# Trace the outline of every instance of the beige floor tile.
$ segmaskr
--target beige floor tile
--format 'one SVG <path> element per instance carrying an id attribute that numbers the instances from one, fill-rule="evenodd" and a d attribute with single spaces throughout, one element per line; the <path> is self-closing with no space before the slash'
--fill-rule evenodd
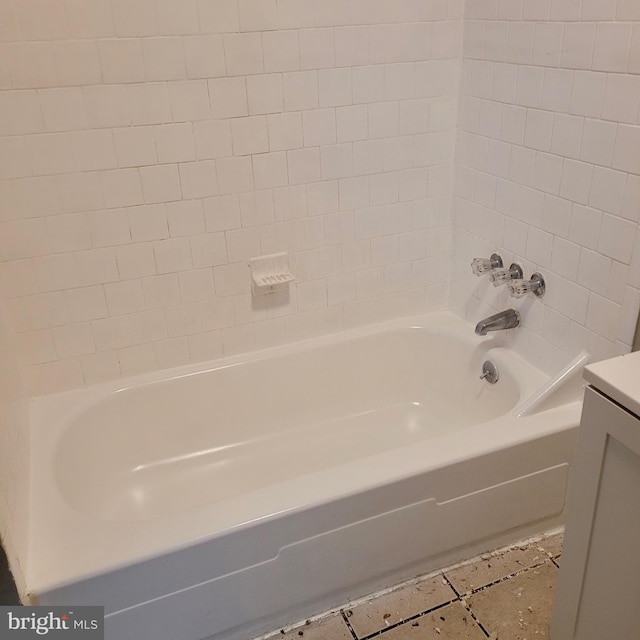
<path id="1" fill-rule="evenodd" d="M 358 637 L 362 638 L 408 618 L 455 599 L 456 595 L 449 585 L 444 582 L 441 576 L 404 587 L 352 608 L 347 613 L 351 625 Z"/>
<path id="2" fill-rule="evenodd" d="M 497 636 L 498 640 L 532 640 L 536 638 L 549 638 L 549 629 L 553 608 L 553 599 L 558 569 L 549 561 L 543 566 L 526 571 L 519 575 L 483 590 L 469 597 L 465 600 L 478 620 L 489 633 Z"/>
<path id="3" fill-rule="evenodd" d="M 485 636 L 463 605 L 457 601 L 434 612 L 399 626 L 381 635 L 379 640 L 486 640 Z"/>
<path id="4" fill-rule="evenodd" d="M 486 555 L 479 561 L 443 572 L 451 582 L 456 590 L 461 594 L 469 593 L 473 590 L 492 583 L 516 572 L 549 559 L 546 553 L 538 549 L 538 545 L 534 544 L 521 547 L 516 547 L 503 551 L 495 552 Z"/>
<path id="5" fill-rule="evenodd" d="M 322 618 L 313 621 L 306 625 L 299 626 L 283 634 L 271 635 L 268 640 L 353 640 L 352 634 L 345 623 L 341 614 L 330 614 Z"/>

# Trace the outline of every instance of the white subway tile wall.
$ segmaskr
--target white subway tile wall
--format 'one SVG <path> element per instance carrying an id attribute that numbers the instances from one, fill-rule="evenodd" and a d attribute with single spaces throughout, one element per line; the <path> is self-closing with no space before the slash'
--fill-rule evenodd
<path id="1" fill-rule="evenodd" d="M 299 339 L 395 316 L 446 307 L 450 277 L 452 186 L 463 34 L 463 0 L 414 0 L 398 3 L 362 0 L 66 0 L 57 2 L 2 0 L 0 14 L 0 296 L 6 308 L 21 373 L 30 394 L 46 394 L 135 373 L 183 364 Z M 247 261 L 250 256 L 289 250 L 296 257 L 296 280 L 287 292 L 252 298 Z M 601 248 L 612 260 L 629 259 L 630 245 L 626 227 L 618 222 L 623 203 L 606 195 L 616 176 L 602 175 L 599 193 L 590 206 L 606 205 L 611 218 Z M 618 139 L 614 130 L 596 128 L 579 153 L 604 159 L 618 172 L 637 165 L 630 139 Z M 604 76 L 635 41 L 630 22 L 621 34 L 601 30 L 591 40 Z M 602 104 L 633 129 L 636 116 L 616 100 L 619 91 L 640 101 L 634 84 L 602 84 Z M 543 185 L 558 181 L 551 155 L 538 176 Z M 495 181 L 478 188 L 483 203 L 491 207 Z M 511 126 L 519 130 L 527 110 L 522 106 Z M 523 84 L 519 92 L 527 103 L 536 96 Z M 539 42 L 543 52 L 553 44 L 551 32 Z M 609 36 L 617 38 L 615 51 L 605 47 Z M 606 324 L 607 308 L 597 314 L 597 322 Z M 627 204 L 626 225 L 636 224 Z"/>
<path id="2" fill-rule="evenodd" d="M 490 311 L 516 305 L 521 311 L 524 326 L 506 340 L 545 371 L 554 371 L 582 349 L 588 349 L 595 360 L 630 351 L 640 304 L 639 254 L 640 185 L 640 4 L 632 0 L 554 0 L 550 2 L 468 0 L 465 6 L 464 54 L 457 150 L 451 308 L 474 322 Z M 507 262 L 518 261 L 529 275 L 537 269 L 543 273 L 549 286 L 543 301 L 514 301 L 505 290 L 488 291 L 486 282 L 469 277 L 468 258 L 498 250 Z"/>

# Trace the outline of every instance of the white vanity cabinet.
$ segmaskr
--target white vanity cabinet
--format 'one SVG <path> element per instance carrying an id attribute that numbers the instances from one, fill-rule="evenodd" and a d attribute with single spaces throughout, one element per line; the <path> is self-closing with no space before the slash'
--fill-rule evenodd
<path id="1" fill-rule="evenodd" d="M 551 633 L 552 640 L 638 640 L 640 636 L 640 351 L 632 354 L 593 364 L 586 368 L 584 376 L 590 386 L 586 390 L 567 512 L 564 548 L 562 554 Z"/>

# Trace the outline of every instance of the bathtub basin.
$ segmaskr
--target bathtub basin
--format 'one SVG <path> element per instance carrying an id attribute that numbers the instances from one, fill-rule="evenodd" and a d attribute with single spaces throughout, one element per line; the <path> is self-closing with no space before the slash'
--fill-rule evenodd
<path id="1" fill-rule="evenodd" d="M 516 417 L 517 407 L 545 383 L 546 376 L 490 338 L 478 339 L 468 324 L 445 312 L 417 319 L 396 321 L 305 342 L 35 400 L 32 418 L 32 516 L 27 575 L 28 599 L 41 604 L 95 604 L 105 606 L 107 639 L 237 639 L 252 637 L 403 579 L 561 523 L 581 401 L 552 399 L 527 417 Z M 495 386 L 479 378 L 484 360 L 491 359 L 501 371 Z"/>

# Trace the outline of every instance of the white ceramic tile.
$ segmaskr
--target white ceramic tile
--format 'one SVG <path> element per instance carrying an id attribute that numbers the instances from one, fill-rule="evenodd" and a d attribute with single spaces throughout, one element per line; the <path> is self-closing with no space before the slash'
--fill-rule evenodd
<path id="1" fill-rule="evenodd" d="M 161 165 L 149 167 L 142 167 L 140 170 L 140 177 L 145 203 L 152 204 L 182 199 L 182 194 L 179 174 L 177 165 L 171 164 L 169 165 Z"/>
<path id="2" fill-rule="evenodd" d="M 640 141 L 640 127 L 634 127 L 627 125 L 618 125 L 618 129 L 615 143 L 612 167 L 617 169 L 635 174 L 640 176 L 640 154 L 638 152 Z"/>
<path id="3" fill-rule="evenodd" d="M 68 290 L 64 293 L 64 298 L 68 313 L 68 320 L 72 322 L 81 322 L 103 318 L 107 316 L 107 300 L 105 297 L 106 290 L 101 286 L 92 286 Z M 112 285 L 104 285 L 108 287 Z"/>
<path id="4" fill-rule="evenodd" d="M 187 303 L 211 299 L 215 293 L 213 274 L 212 268 L 202 268 L 178 273 L 179 290 L 181 301 Z"/>
<path id="5" fill-rule="evenodd" d="M 613 152 L 617 130 L 617 124 L 605 122 L 598 120 L 586 119 L 584 122 L 582 142 L 580 157 L 581 160 L 595 164 L 606 166 L 610 166 L 612 160 Z"/>
<path id="6" fill-rule="evenodd" d="M 57 80 L 60 85 L 75 85 L 96 84 L 100 83 L 102 77 L 96 42 L 84 41 L 72 41 L 54 42 L 52 45 L 53 57 L 57 74 Z"/>
<path id="7" fill-rule="evenodd" d="M 265 31 L 278 28 L 278 18 L 276 4 L 276 0 L 238 0 L 238 11 L 241 31 Z"/>
<path id="8" fill-rule="evenodd" d="M 636 123 L 637 116 L 640 103 L 640 77 L 632 75 L 612 74 L 608 74 L 604 98 L 602 113 L 603 119 L 632 124 Z"/>
<path id="9" fill-rule="evenodd" d="M 142 39 L 142 50 L 146 74 L 147 81 L 179 80 L 187 77 L 182 39 L 175 37 L 164 37 L 162 38 L 146 38 Z"/>
<path id="10" fill-rule="evenodd" d="M 620 213 L 622 217 L 635 222 L 639 221 L 640 215 L 640 179 L 638 176 L 628 175 L 622 206 Z"/>
<path id="11" fill-rule="evenodd" d="M 352 103 L 352 89 L 351 68 L 337 68 L 335 69 L 320 69 L 318 72 L 319 104 L 320 108 L 344 106 Z"/>
<path id="12" fill-rule="evenodd" d="M 614 341 L 617 335 L 618 321 L 620 314 L 620 305 L 609 300 L 591 292 L 586 322 L 586 326 L 601 337 Z"/>
<path id="13" fill-rule="evenodd" d="M 385 102 L 381 103 L 369 104 L 369 138 L 380 138 L 396 136 L 399 132 L 399 102 Z"/>
<path id="14" fill-rule="evenodd" d="M 211 108 L 211 113 L 214 118 L 229 118 L 248 115 L 248 107 L 245 77 L 239 77 L 237 78 L 227 78 L 213 79 L 208 81 L 208 90 Z"/>
<path id="15" fill-rule="evenodd" d="M 283 79 L 284 102 L 286 111 L 292 111 L 317 108 L 319 104 L 318 91 L 318 79 L 316 71 L 302 71 L 284 74 Z"/>
<path id="16" fill-rule="evenodd" d="M 220 77 L 225 75 L 225 63 L 223 43 L 221 35 L 206 35 L 196 37 L 194 36 L 183 39 L 184 54 L 186 66 L 186 73 L 188 78 L 211 78 Z"/>
<path id="17" fill-rule="evenodd" d="M 330 181 L 318 182 L 314 184 L 308 184 L 306 189 L 307 193 L 307 202 L 309 215 L 317 215 L 333 213 L 338 211 L 342 207 L 342 209 L 349 208 L 342 206 L 342 200 L 345 188 L 346 180 L 338 181 Z M 364 188 L 363 183 L 353 184 L 354 189 Z M 367 182 L 367 195 L 368 193 L 368 180 Z"/>
<path id="18" fill-rule="evenodd" d="M 111 0 L 111 5 L 116 35 L 120 37 L 143 36 L 156 35 L 158 32 L 154 0 L 139 0 L 133 3 L 128 0 Z"/>
<path id="19" fill-rule="evenodd" d="M 69 37 L 69 30 L 63 3 L 52 2 L 23 2 L 11 8 L 15 11 L 14 15 L 17 19 L 20 30 L 26 40 L 43 40 L 58 39 Z"/>
<path id="20" fill-rule="evenodd" d="M 229 261 L 234 262 L 248 261 L 252 257 L 260 254 L 260 238 L 258 229 L 255 227 L 247 229 L 231 230 L 225 232 L 227 251 Z"/>
<path id="21" fill-rule="evenodd" d="M 257 114 L 278 113 L 282 112 L 284 103 L 282 82 L 282 78 L 281 74 L 265 74 L 258 76 L 250 76 L 246 78 L 249 114 L 253 115 Z"/>
<path id="22" fill-rule="evenodd" d="M 572 208 L 572 215 L 569 234 L 569 238 L 574 242 L 582 246 L 592 249 L 596 248 L 599 240 L 602 221 L 602 212 L 585 206 L 574 204 Z"/>
<path id="23" fill-rule="evenodd" d="M 152 370 L 156 368 L 156 360 L 152 344 L 142 344 L 120 349 L 117 352 L 122 373 L 126 375 L 132 375 Z"/>
<path id="24" fill-rule="evenodd" d="M 565 24 L 561 61 L 562 67 L 573 69 L 591 69 L 592 66 L 596 28 L 595 24 L 573 22 Z"/>
<path id="25" fill-rule="evenodd" d="M 141 42 L 138 38 L 101 39 L 97 43 L 102 72 L 102 78 L 105 83 L 120 83 L 143 82 L 145 78 L 145 70 Z"/>
<path id="26" fill-rule="evenodd" d="M 308 149 L 293 150 L 287 152 L 287 157 L 289 173 L 289 179 L 291 184 L 299 184 L 321 180 L 321 168 L 320 151 L 316 148 L 310 148 Z"/>
<path id="27" fill-rule="evenodd" d="M 592 69 L 601 71 L 624 72 L 627 70 L 627 64 L 632 31 L 632 23 L 606 23 L 602 22 L 597 25 Z"/>
<path id="28" fill-rule="evenodd" d="M 337 140 L 336 110 L 332 108 L 304 111 L 302 114 L 302 124 L 304 143 L 304 147 L 316 147 L 329 144 L 335 144 Z"/>
<path id="29" fill-rule="evenodd" d="M 262 39 L 259 33 L 229 33 L 223 35 L 224 48 L 227 74 L 234 76 L 247 75 L 261 73 L 264 71 L 264 59 L 262 51 Z"/>
<path id="30" fill-rule="evenodd" d="M 598 251 L 604 255 L 612 258 L 628 265 L 631 259 L 635 236 L 635 224 L 629 221 L 611 215 L 605 214 L 602 220 L 601 233 L 598 245 Z"/>
<path id="31" fill-rule="evenodd" d="M 548 68 L 544 70 L 543 89 L 541 101 L 541 108 L 557 112 L 569 112 L 571 103 L 571 99 L 573 79 L 573 72 L 566 69 L 552 69 Z"/>
<path id="32" fill-rule="evenodd" d="M 208 198 L 203 201 L 206 230 L 209 232 L 223 231 L 223 230 L 241 227 L 240 206 L 237 196 L 233 196 L 223 196 L 212 198 Z"/>
<path id="33" fill-rule="evenodd" d="M 516 91 L 516 103 L 523 106 L 532 107 L 540 107 L 544 75 L 544 70 L 538 67 L 520 66 L 518 73 L 518 77 Z"/>
<path id="34" fill-rule="evenodd" d="M 174 238 L 170 239 L 157 241 L 153 243 L 153 251 L 155 258 L 156 266 L 156 270 L 158 274 L 177 272 L 192 269 L 192 265 L 191 246 L 188 238 Z"/>
<path id="35" fill-rule="evenodd" d="M 230 156 L 233 154 L 230 124 L 228 120 L 217 120 L 213 121 L 202 121 L 193 123 L 193 132 L 195 143 L 196 160 L 219 158 Z"/>
<path id="36" fill-rule="evenodd" d="M 353 175 L 353 146 L 349 143 L 329 145 L 323 146 L 320 150 L 321 155 L 322 175 L 322 180 L 334 180 L 337 178 L 345 178 Z"/>
<path id="37" fill-rule="evenodd" d="M 132 279 L 156 274 L 156 267 L 152 243 L 137 243 L 116 248 L 116 256 L 120 277 L 123 279 Z"/>
<path id="38" fill-rule="evenodd" d="M 250 157 L 238 157 L 236 158 L 221 158 L 216 161 L 216 170 L 220 194 L 224 195 L 249 191 L 253 189 L 253 173 L 251 161 Z"/>
<path id="39" fill-rule="evenodd" d="M 131 235 L 129 229 L 129 224 L 125 210 L 121 209 L 112 209 L 107 211 L 96 211 L 88 214 L 89 231 L 91 235 L 91 241 L 94 247 L 109 247 L 127 243 L 131 241 Z"/>
<path id="40" fill-rule="evenodd" d="M 527 110 L 523 107 L 512 105 L 504 105 L 502 112 L 501 139 L 506 142 L 523 145 L 526 123 Z"/>
<path id="41" fill-rule="evenodd" d="M 169 98 L 171 107 L 173 121 L 186 121 L 205 120 L 211 117 L 211 110 L 209 100 L 209 92 L 206 80 L 188 80 L 186 81 L 170 81 L 168 84 Z"/>
<path id="42" fill-rule="evenodd" d="M 80 358 L 83 379 L 86 385 L 90 385 L 114 379 L 118 377 L 120 373 L 120 366 L 116 352 L 107 352 L 105 353 L 95 353 L 84 356 Z"/>
<path id="43" fill-rule="evenodd" d="M 4 70 L 8 79 L 7 88 L 26 89 L 57 86 L 58 82 L 56 64 L 51 44 L 47 42 L 16 42 L 5 44 L 3 48 Z"/>
<path id="44" fill-rule="evenodd" d="M 264 71 L 268 73 L 297 71 L 300 67 L 300 58 L 298 33 L 292 30 L 290 31 L 270 31 L 262 34 L 262 43 L 264 59 Z"/>
<path id="45" fill-rule="evenodd" d="M 368 28 L 363 26 L 347 26 L 336 28 L 334 33 L 335 43 L 336 66 L 340 67 L 345 66 L 351 67 L 360 66 L 366 66 L 369 62 L 369 35 Z"/>
<path id="46" fill-rule="evenodd" d="M 576 159 L 579 158 L 582 145 L 582 136 L 584 124 L 584 118 L 561 113 L 557 113 L 553 115 L 553 128 L 551 142 L 551 152 L 560 156 Z"/>
<path id="47" fill-rule="evenodd" d="M 535 27 L 533 58 L 533 64 L 542 66 L 553 67 L 559 67 L 561 58 L 563 38 L 564 34 L 564 25 L 555 23 L 538 23 Z"/>
<path id="48" fill-rule="evenodd" d="M 615 214 L 620 214 L 624 197 L 627 177 L 624 173 L 600 167 L 595 167 L 589 200 L 589 205 L 607 212 Z"/>
<path id="49" fill-rule="evenodd" d="M 198 33 L 199 27 L 198 5 L 196 0 L 185 0 L 178 5 L 171 0 L 155 0 L 156 15 L 158 28 L 158 32 L 162 35 L 177 35 Z"/>
<path id="50" fill-rule="evenodd" d="M 610 21 L 614 20 L 616 13 L 616 0 L 583 0 L 581 9 L 580 18 L 585 21 Z"/>
<path id="51" fill-rule="evenodd" d="M 190 200 L 181 202 L 169 203 L 166 207 L 166 213 L 169 231 L 171 237 L 179 237 L 190 236 L 200 234 L 205 232 L 205 227 L 202 200 Z"/>
<path id="52" fill-rule="evenodd" d="M 545 195 L 544 209 L 543 213 L 542 224 L 543 229 L 557 236 L 568 237 L 570 229 L 572 210 L 572 205 L 570 201 L 559 198 L 549 195 Z"/>
<path id="53" fill-rule="evenodd" d="M 240 30 L 239 23 L 238 8 L 238 4 L 236 0 L 198 0 L 198 10 L 201 30 L 206 33 L 231 32 L 236 32 Z"/>
<path id="54" fill-rule="evenodd" d="M 147 205 L 136 207 L 131 207 L 121 210 L 127 217 L 129 233 L 133 242 L 144 242 L 148 241 L 168 238 L 169 236 L 165 205 L 163 204 Z"/>
<path id="55" fill-rule="evenodd" d="M 589 164 L 571 160 L 565 159 L 563 163 L 560 191 L 561 196 L 576 203 L 587 204 L 593 172 L 593 166 Z"/>
<path id="56" fill-rule="evenodd" d="M 605 295 L 607 290 L 612 261 L 605 256 L 590 250 L 583 248 L 581 252 L 577 282 L 584 287 L 601 295 Z"/>
<path id="57" fill-rule="evenodd" d="M 113 129 L 112 134 L 118 166 L 123 168 L 128 167 L 137 167 L 156 164 L 157 158 L 154 131 L 152 127 L 127 127 Z"/>
<path id="58" fill-rule="evenodd" d="M 599 118 L 601 114 L 604 97 L 607 75 L 603 73 L 584 71 L 576 71 L 574 74 L 571 96 L 570 112 L 577 115 L 581 115 L 593 118 Z"/>
<path id="59" fill-rule="evenodd" d="M 553 137 L 554 115 L 550 112 L 537 109 L 528 109 L 527 114 L 524 142 L 525 146 L 544 151 L 549 151 L 552 145 Z"/>
<path id="60" fill-rule="evenodd" d="M 234 155 L 241 156 L 265 152 L 269 150 L 268 134 L 267 127 L 267 120 L 265 116 L 251 116 L 251 117 L 232 119 L 231 126 Z"/>
<path id="61" fill-rule="evenodd" d="M 132 84 L 126 87 L 129 97 L 131 123 L 135 125 L 156 124 L 168 123 L 172 121 L 170 98 L 167 84 L 163 82 L 157 83 Z"/>
<path id="62" fill-rule="evenodd" d="M 288 173 L 286 152 L 270 153 L 257 155 L 252 157 L 254 180 L 255 188 L 260 190 L 283 186 L 288 184 Z"/>
<path id="63" fill-rule="evenodd" d="M 358 104 L 381 101 L 384 100 L 384 65 L 374 65 L 370 66 L 357 67 L 352 70 L 352 75 L 353 103 Z"/>
<path id="64" fill-rule="evenodd" d="M 131 124 L 131 116 L 128 92 L 125 85 L 96 85 L 82 87 L 83 97 L 89 125 L 96 128 L 109 127 L 119 127 Z"/>
<path id="65" fill-rule="evenodd" d="M 119 277 L 114 250 L 110 248 L 104 248 L 100 249 L 93 249 L 76 253 L 74 257 L 78 272 L 77 284 L 80 286 L 86 286 L 117 281 Z"/>
<path id="66" fill-rule="evenodd" d="M 193 264 L 193 268 L 197 269 L 225 264 L 228 260 L 227 255 L 227 250 L 224 233 L 208 233 L 189 238 L 191 253 L 191 259 Z M 189 270 L 189 261 L 185 250 L 182 256 L 183 263 L 181 271 Z"/>
<path id="67" fill-rule="evenodd" d="M 116 168 L 118 166 L 111 131 L 93 130 L 91 131 L 82 131 L 72 132 L 70 135 L 71 146 L 79 169 L 86 171 L 104 170 Z"/>
<path id="68" fill-rule="evenodd" d="M 640 28 L 636 23 L 633 29 L 629 53 L 628 68 L 628 72 L 637 74 L 640 69 L 639 55 L 640 51 Z"/>
<path id="69" fill-rule="evenodd" d="M 300 63 L 301 69 L 321 69 L 335 66 L 335 52 L 334 33 L 333 29 L 327 28 L 321 29 L 303 29 L 299 31 Z"/>

